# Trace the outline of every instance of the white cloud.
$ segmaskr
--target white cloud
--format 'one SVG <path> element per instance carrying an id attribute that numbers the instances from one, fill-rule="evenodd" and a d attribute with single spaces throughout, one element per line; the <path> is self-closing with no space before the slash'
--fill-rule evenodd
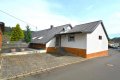
<path id="1" fill-rule="evenodd" d="M 37 26 L 39 30 L 42 29 L 49 28 L 51 24 L 52 25 L 57 26 L 65 24 L 72 23 L 74 26 L 74 24 L 78 24 L 80 22 L 78 21 L 77 21 L 68 17 L 61 15 L 55 14 L 53 11 L 52 13 L 50 9 L 51 7 L 49 3 L 46 2 L 46 5 L 45 3 L 45 1 L 43 5 L 42 3 L 42 6 L 39 6 L 39 5 L 32 8 L 33 9 L 28 8 L 24 8 L 24 12 L 27 12 L 25 11 L 30 12 L 22 15 L 26 16 L 25 20 L 32 24 L 36 24 L 34 25 Z M 53 8 L 53 6 L 54 5 L 54 7 L 58 8 L 62 8 L 63 7 L 59 4 L 56 4 L 55 6 L 55 4 L 51 4 Z M 32 27 L 33 30 L 35 30 L 35 27 Z"/>
<path id="2" fill-rule="evenodd" d="M 79 23 L 80 22 L 76 20 L 69 17 L 68 17 L 61 15 L 56 14 L 50 10 L 52 9 L 50 8 L 54 7 L 59 9 L 62 8 L 62 5 L 58 4 L 59 3 L 55 4 L 57 3 L 52 3 L 52 4 L 44 0 L 43 2 L 43 0 L 41 1 L 39 0 L 38 3 L 34 3 L 34 0 L 31 6 L 30 3 L 28 6 L 26 3 L 26 5 L 19 7 L 19 10 L 15 9 L 12 10 L 15 10 L 10 12 L 12 12 L 12 16 L 13 15 L 35 26 L 31 26 L 32 31 L 33 30 L 36 30 L 36 25 L 38 30 L 42 29 L 49 28 L 51 24 L 52 25 L 57 26 L 70 23 L 74 25 Z M 15 26 L 16 23 L 18 23 L 23 27 L 21 28 L 25 29 L 25 26 L 28 24 L 19 21 L 14 19 L 13 22 L 11 19 L 12 23 L 9 21 L 7 22 L 6 20 L 7 24 L 7 25 L 11 26 Z M 7 12 L 9 12 L 8 10 Z M 33 5 L 35 6 L 32 6 Z"/>
<path id="3" fill-rule="evenodd" d="M 42 29 L 47 28 L 51 25 L 57 26 L 60 25 L 71 23 L 74 25 L 74 24 L 78 24 L 79 22 L 72 19 L 64 16 L 62 15 L 58 15 L 50 13 L 43 12 L 39 14 L 36 14 L 36 15 L 32 17 L 33 18 L 29 20 L 29 22 L 37 25 L 38 29 Z M 33 14 L 34 14 L 34 13 L 33 12 Z"/>
<path id="4" fill-rule="evenodd" d="M 120 33 L 120 12 L 116 12 L 112 14 L 112 16 L 111 14 L 107 20 L 105 20 L 105 23 L 107 24 L 105 24 L 107 28 L 108 33 L 111 34 L 116 34 Z"/>

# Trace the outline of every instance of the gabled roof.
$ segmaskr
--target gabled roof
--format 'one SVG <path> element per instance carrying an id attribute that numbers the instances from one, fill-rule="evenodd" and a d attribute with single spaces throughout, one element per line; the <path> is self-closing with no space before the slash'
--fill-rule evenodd
<path id="1" fill-rule="evenodd" d="M 61 33 L 64 34 L 77 33 L 91 33 L 97 28 L 99 24 L 101 24 L 106 35 L 109 41 L 109 38 L 106 31 L 104 26 L 102 20 L 98 20 L 100 21 L 96 21 L 83 24 L 77 25 L 67 32 L 65 33 Z"/>
<path id="2" fill-rule="evenodd" d="M 57 34 L 58 34 L 62 31 L 64 27 L 70 26 L 71 28 L 71 25 L 69 24 L 65 24 L 67 25 L 63 25 L 55 27 L 48 29 L 35 32 L 32 33 L 32 38 L 35 38 L 33 39 L 32 39 L 31 43 L 37 43 L 44 44 L 48 42 L 50 40 Z"/>
<path id="3" fill-rule="evenodd" d="M 102 21 L 100 20 L 101 21 L 96 21 L 87 23 L 74 26 L 73 29 L 72 29 L 66 33 L 75 33 L 79 32 L 84 33 L 89 33 L 93 32 Z"/>

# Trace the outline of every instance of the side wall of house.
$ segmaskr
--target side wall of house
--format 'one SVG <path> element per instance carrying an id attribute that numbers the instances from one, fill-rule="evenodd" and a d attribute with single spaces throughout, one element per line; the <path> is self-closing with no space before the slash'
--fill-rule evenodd
<path id="1" fill-rule="evenodd" d="M 2 22 L 0 22 L 0 51 L 2 47 L 2 33 L 4 30 L 4 26 L 6 25 Z"/>
<path id="2" fill-rule="evenodd" d="M 66 34 L 67 35 L 62 35 L 61 38 L 61 48 L 62 46 L 65 50 L 66 51 L 79 56 L 85 57 L 86 53 L 86 44 L 87 46 L 86 41 L 86 34 L 78 33 L 79 34 L 74 34 L 75 38 L 75 40 L 73 41 L 68 41 L 68 35 Z"/>
<path id="3" fill-rule="evenodd" d="M 55 52 L 56 50 L 55 46 L 56 40 L 56 38 L 54 38 L 50 40 L 46 45 L 46 52 L 49 52 L 47 53 L 51 52 Z"/>
<path id="4" fill-rule="evenodd" d="M 103 56 L 107 55 L 108 51 L 108 41 L 105 33 L 101 24 L 99 24 L 97 28 L 96 28 L 94 32 L 87 34 L 87 53 L 86 51 L 87 55 L 86 57 L 90 58 L 99 56 Z M 99 39 L 99 36 L 102 36 L 102 39 Z"/>

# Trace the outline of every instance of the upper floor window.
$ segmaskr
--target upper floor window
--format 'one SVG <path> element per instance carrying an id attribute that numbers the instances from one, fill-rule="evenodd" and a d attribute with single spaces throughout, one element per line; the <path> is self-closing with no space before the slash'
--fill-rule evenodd
<path id="1" fill-rule="evenodd" d="M 60 32 L 63 33 L 64 33 L 70 30 L 72 28 L 68 27 L 64 27 L 62 31 Z"/>
<path id="2" fill-rule="evenodd" d="M 100 34 L 99 36 L 99 40 L 102 40 L 102 36 Z"/>

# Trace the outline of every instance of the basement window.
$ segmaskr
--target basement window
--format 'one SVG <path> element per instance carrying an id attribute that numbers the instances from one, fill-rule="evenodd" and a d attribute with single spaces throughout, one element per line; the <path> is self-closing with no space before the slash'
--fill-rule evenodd
<path id="1" fill-rule="evenodd" d="M 70 34 L 69 36 L 68 34 L 68 42 L 75 41 L 75 35 L 74 34 Z"/>
<path id="2" fill-rule="evenodd" d="M 102 40 L 102 36 L 99 35 L 99 40 Z"/>

